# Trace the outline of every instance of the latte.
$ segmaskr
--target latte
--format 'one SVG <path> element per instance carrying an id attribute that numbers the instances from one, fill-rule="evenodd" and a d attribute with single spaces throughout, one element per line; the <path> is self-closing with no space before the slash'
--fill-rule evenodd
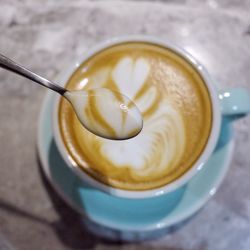
<path id="1" fill-rule="evenodd" d="M 177 179 L 190 169 L 201 154 L 207 142 L 210 133 L 212 121 L 212 109 L 209 93 L 203 80 L 197 71 L 184 58 L 172 51 L 160 46 L 148 43 L 136 42 L 131 42 L 112 46 L 96 54 L 80 65 L 67 82 L 66 87 L 71 90 L 106 88 L 123 93 L 135 102 L 143 117 L 143 128 L 139 135 L 131 139 L 123 141 L 114 141 L 97 137 L 82 127 L 70 105 L 64 99 L 60 100 L 58 117 L 61 136 L 69 154 L 82 171 L 99 181 L 113 187 L 129 190 L 148 190 L 163 186 Z"/>

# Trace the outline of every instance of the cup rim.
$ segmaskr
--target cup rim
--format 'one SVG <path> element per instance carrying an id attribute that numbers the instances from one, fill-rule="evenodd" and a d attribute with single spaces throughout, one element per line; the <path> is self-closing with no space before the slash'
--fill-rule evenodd
<path id="1" fill-rule="evenodd" d="M 216 145 L 220 133 L 221 117 L 221 109 L 217 91 L 206 69 L 190 54 L 186 51 L 170 41 L 162 40 L 154 37 L 142 35 L 127 35 L 129 36 L 116 37 L 100 43 L 89 50 L 83 56 L 79 57 L 75 64 L 69 67 L 59 75 L 57 80 L 64 86 L 71 75 L 83 62 L 98 52 L 114 45 L 129 42 L 146 42 L 155 44 L 172 50 L 191 64 L 197 71 L 203 79 L 210 95 L 212 110 L 212 127 L 205 147 L 203 151 L 190 169 L 189 169 L 180 177 L 172 182 L 157 188 L 148 190 L 126 190 L 112 187 L 98 181 L 79 168 L 76 163 L 70 155 L 69 155 L 61 137 L 58 120 L 58 112 L 60 96 L 59 95 L 55 96 L 52 115 L 54 139 L 60 153 L 67 165 L 86 183 L 93 187 L 112 195 L 119 197 L 133 199 L 137 199 L 150 198 L 168 193 L 177 189 L 185 184 L 200 170 L 201 170 L 211 155 Z"/>

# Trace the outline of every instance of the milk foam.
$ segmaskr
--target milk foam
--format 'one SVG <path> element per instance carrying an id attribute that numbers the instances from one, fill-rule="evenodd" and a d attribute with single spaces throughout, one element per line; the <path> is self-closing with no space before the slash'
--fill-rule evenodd
<path id="1" fill-rule="evenodd" d="M 171 167 L 177 161 L 178 161 L 182 154 L 185 146 L 185 137 L 184 128 L 180 114 L 167 103 L 166 102 L 166 107 L 159 109 L 155 115 L 144 121 L 144 128 L 138 136 L 127 141 L 113 143 L 106 141 L 101 143 L 101 149 L 102 155 L 104 155 L 118 167 L 123 168 L 129 168 L 137 175 L 149 175 L 150 173 L 163 172 L 167 168 Z"/>
<path id="2" fill-rule="evenodd" d="M 165 169 L 175 165 L 174 163 L 179 160 L 183 152 L 185 145 L 185 130 L 180 112 L 174 106 L 168 98 L 161 100 L 156 111 L 148 117 L 144 118 L 144 124 L 143 129 L 140 134 L 130 140 L 113 142 L 113 141 L 102 140 L 100 144 L 100 151 L 102 155 L 110 161 L 118 168 L 128 168 L 132 171 L 134 175 L 150 175 L 151 173 L 164 172 Z M 152 107 L 154 103 L 159 101 L 159 97 L 154 86 L 149 87 L 139 98 L 135 98 L 145 87 L 145 83 L 150 72 L 150 65 L 145 58 L 140 58 L 134 59 L 130 57 L 124 57 L 118 62 L 110 73 L 116 86 L 120 91 L 133 100 L 136 100 L 136 104 L 139 108 L 142 114 Z M 120 128 L 122 124 L 115 124 Z M 100 76 L 100 72 L 95 73 Z M 93 78 L 98 78 L 94 74 Z M 104 116 L 109 115 L 105 113 Z"/>

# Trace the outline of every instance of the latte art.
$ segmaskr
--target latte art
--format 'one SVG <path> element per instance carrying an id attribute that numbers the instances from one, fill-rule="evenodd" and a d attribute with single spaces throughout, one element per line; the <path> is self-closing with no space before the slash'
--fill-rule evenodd
<path id="1" fill-rule="evenodd" d="M 67 87 L 78 90 L 83 88 L 80 83 L 87 82 L 83 89 L 100 88 L 106 88 L 123 93 L 134 102 L 139 109 L 143 117 L 143 130 L 135 137 L 125 141 L 111 141 L 95 136 L 87 131 L 84 131 L 65 101 L 61 100 L 59 112 L 59 121 L 62 137 L 70 155 L 73 159 L 85 172 L 101 182 L 111 186 L 129 190 L 144 190 L 159 187 L 173 181 L 187 171 L 197 159 L 205 146 L 211 127 L 211 103 L 205 85 L 196 71 L 183 59 L 172 52 L 155 45 L 139 43 L 127 43 L 129 44 L 118 45 L 107 49 L 94 56 L 84 63 L 80 67 L 72 76 L 69 81 Z M 128 108 L 130 103 L 124 103 Z M 122 126 L 118 123 L 117 128 Z"/>
<path id="2" fill-rule="evenodd" d="M 148 119 L 145 119 L 143 131 L 135 138 L 125 142 L 119 143 L 114 147 L 114 143 L 105 141 L 100 144 L 99 154 L 108 158 L 117 168 L 127 168 L 133 176 L 145 176 L 163 173 L 172 166 L 174 166 L 173 162 L 178 161 L 182 155 L 185 143 L 185 136 L 184 127 L 181 114 L 167 98 L 160 101 L 157 92 L 153 86 L 144 86 L 149 74 L 150 66 L 147 60 L 140 58 L 133 60 L 129 56 L 120 60 L 111 72 L 112 78 L 118 89 L 126 93 L 129 97 L 135 101 L 145 118 L 149 110 L 155 107 L 155 111 L 148 115 Z M 164 152 L 159 152 L 160 148 Z M 156 160 L 159 163 L 155 164 Z"/>

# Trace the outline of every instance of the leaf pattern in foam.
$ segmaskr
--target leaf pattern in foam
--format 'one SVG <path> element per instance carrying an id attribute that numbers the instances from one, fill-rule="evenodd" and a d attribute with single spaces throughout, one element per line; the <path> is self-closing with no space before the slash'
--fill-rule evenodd
<path id="1" fill-rule="evenodd" d="M 171 103 L 163 99 L 156 111 L 144 120 L 144 125 L 143 129 L 139 135 L 129 140 L 112 142 L 107 140 L 103 144 L 101 148 L 102 153 L 118 167 L 125 167 L 130 166 L 135 171 L 137 175 L 147 175 L 157 171 L 161 171 L 168 166 L 169 163 L 174 161 L 179 158 L 183 151 L 185 142 L 184 127 L 180 114 Z M 112 77 L 120 91 L 122 93 L 126 95 L 133 100 L 136 95 L 142 88 L 149 74 L 150 66 L 148 62 L 143 58 L 139 58 L 135 60 L 129 57 L 125 57 L 119 61 L 112 73 Z M 157 99 L 157 89 L 152 86 L 141 96 L 135 101 L 141 112 L 145 112 L 150 109 Z M 170 136 L 174 134 L 174 138 Z M 156 166 L 154 163 L 157 161 Z"/>
<path id="2" fill-rule="evenodd" d="M 120 92 L 127 96 L 131 99 L 133 100 L 136 95 L 140 90 L 143 86 L 149 74 L 150 68 L 150 66 L 146 59 L 142 58 L 138 58 L 134 60 L 130 57 L 123 57 L 118 63 L 112 72 L 112 77 L 118 88 L 119 88 Z"/>
<path id="3" fill-rule="evenodd" d="M 101 149 L 102 155 L 104 155 L 118 167 L 130 167 L 130 169 L 136 176 L 145 176 L 163 173 L 166 168 L 174 166 L 179 160 L 184 151 L 185 145 L 185 136 L 184 127 L 180 113 L 167 101 L 163 101 L 163 103 L 152 116 L 148 117 L 145 121 L 143 129 L 140 134 L 130 140 L 113 142 L 108 140 L 103 143 Z"/>

